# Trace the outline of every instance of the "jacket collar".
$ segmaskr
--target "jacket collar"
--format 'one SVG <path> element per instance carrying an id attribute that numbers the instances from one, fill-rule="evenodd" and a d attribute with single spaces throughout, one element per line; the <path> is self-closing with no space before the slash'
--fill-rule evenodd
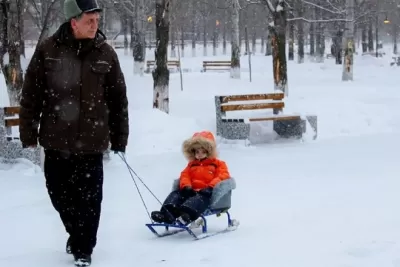
<path id="1" fill-rule="evenodd" d="M 58 30 L 54 33 L 54 36 L 57 42 L 61 44 L 64 44 L 68 46 L 77 50 L 78 54 L 79 54 L 84 51 L 90 49 L 94 47 L 96 48 L 100 48 L 106 41 L 106 36 L 99 30 L 98 30 L 94 39 L 76 39 L 73 34 L 71 29 L 70 22 L 66 22 L 60 26 Z"/>

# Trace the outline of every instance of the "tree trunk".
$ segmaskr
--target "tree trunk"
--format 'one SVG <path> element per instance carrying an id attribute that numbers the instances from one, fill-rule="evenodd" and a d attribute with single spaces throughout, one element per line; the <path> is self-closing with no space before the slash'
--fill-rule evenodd
<path id="1" fill-rule="evenodd" d="M 257 33 L 255 27 L 252 27 L 253 34 L 252 35 L 252 50 L 251 52 L 254 56 L 256 52 L 256 43 Z"/>
<path id="2" fill-rule="evenodd" d="M 26 3 L 26 0 L 15 0 L 13 1 L 17 1 L 18 18 L 19 32 L 19 42 L 20 42 L 19 46 L 21 51 L 20 52 L 20 56 L 21 54 L 24 58 L 25 56 L 25 47 L 24 28 L 24 16 L 23 16 Z"/>
<path id="3" fill-rule="evenodd" d="M 206 57 L 207 55 L 207 22 L 206 15 L 203 15 L 203 56 Z M 206 8 L 205 9 L 206 11 Z"/>
<path id="4" fill-rule="evenodd" d="M 322 63 L 323 61 L 323 45 L 324 47 L 323 41 L 324 43 L 323 36 L 323 30 L 322 23 L 320 22 L 316 22 L 315 25 L 315 33 L 316 43 L 315 41 L 316 47 L 316 51 L 315 61 L 319 63 Z M 315 18 L 316 20 L 320 20 L 322 17 L 322 11 L 319 7 L 315 7 L 314 14 L 315 14 Z M 317 4 L 320 4 L 320 1 L 318 1 Z"/>
<path id="5" fill-rule="evenodd" d="M 128 55 L 128 49 L 129 45 L 128 38 L 128 15 L 125 11 L 124 13 L 121 19 L 122 19 L 122 28 L 124 36 L 124 54 L 127 55 Z"/>
<path id="6" fill-rule="evenodd" d="M 185 48 L 184 29 L 183 25 L 182 23 L 181 32 L 181 55 L 179 56 L 184 57 L 185 55 Z"/>
<path id="7" fill-rule="evenodd" d="M 373 33 L 372 18 L 369 18 L 368 31 L 368 50 L 369 52 L 373 52 L 374 50 L 374 43 L 373 38 L 374 40 Z"/>
<path id="8" fill-rule="evenodd" d="M 342 81 L 346 81 L 353 80 L 353 55 L 354 33 L 354 0 L 346 0 L 346 18 L 347 22 L 346 41 L 344 61 L 343 68 Z"/>
<path id="9" fill-rule="evenodd" d="M 334 38 L 334 43 L 333 52 L 332 50 L 334 57 L 335 55 L 335 63 L 339 65 L 342 64 L 342 60 L 343 44 L 343 38 L 344 28 L 342 24 L 338 23 L 337 22 L 337 27 L 339 27 L 339 29 L 336 34 Z"/>
<path id="10" fill-rule="evenodd" d="M 289 47 L 288 56 L 288 60 L 294 60 L 294 22 L 293 20 L 287 23 L 289 23 Z"/>
<path id="11" fill-rule="evenodd" d="M 286 46 L 286 11 L 285 2 L 280 0 L 277 6 L 273 15 L 274 19 L 274 26 L 269 28 L 272 34 L 273 58 L 273 67 L 274 87 L 275 91 L 279 91 L 283 92 L 286 96 L 288 95 L 287 76 L 287 69 L 286 54 L 285 50 Z"/>
<path id="12" fill-rule="evenodd" d="M 223 34 L 223 55 L 226 55 L 227 51 L 227 47 L 226 46 L 227 42 L 226 37 L 227 29 L 226 25 L 227 27 L 227 21 L 226 23 L 227 17 L 227 11 L 225 8 L 224 13 L 224 17 Z"/>
<path id="13" fill-rule="evenodd" d="M 264 55 L 268 56 L 272 55 L 272 35 L 270 31 L 268 31 L 268 33 L 266 43 L 266 54 Z"/>
<path id="14" fill-rule="evenodd" d="M 4 60 L 4 55 L 7 53 L 8 49 L 8 16 L 9 4 L 8 2 L 4 0 L 0 0 L 0 52 L 0 64 L 1 72 L 5 73 L 4 72 L 4 63 L 8 63 L 9 62 L 8 57 Z"/>
<path id="15" fill-rule="evenodd" d="M 171 58 L 176 58 L 176 26 L 176 22 L 173 20 L 172 26 L 170 27 L 171 37 Z"/>
<path id="16" fill-rule="evenodd" d="M 129 23 L 130 39 L 130 48 L 133 52 L 134 54 L 134 49 L 136 45 L 136 36 L 135 29 L 134 20 L 133 16 L 130 16 L 129 19 Z"/>
<path id="17" fill-rule="evenodd" d="M 144 0 L 140 0 L 136 2 L 136 21 L 135 25 L 136 33 L 135 44 L 133 52 L 134 62 L 134 74 L 138 74 L 142 76 L 143 76 L 144 71 L 145 59 L 145 30 L 144 32 L 145 11 Z"/>
<path id="18" fill-rule="evenodd" d="M 9 62 L 3 62 L 3 69 L 10 102 L 10 106 L 19 106 L 20 98 L 23 82 L 23 72 L 21 66 L 21 55 L 20 38 L 21 34 L 20 15 L 18 11 L 22 9 L 22 1 L 17 0 L 9 2 L 8 23 L 8 48 Z"/>
<path id="19" fill-rule="evenodd" d="M 314 57 L 315 53 L 315 23 L 311 22 L 313 23 L 310 23 L 309 43 L 310 49 L 309 48 L 310 57 Z"/>
<path id="20" fill-rule="evenodd" d="M 192 57 L 196 57 L 196 50 L 197 34 L 197 17 L 196 6 L 194 5 L 194 1 L 191 1 L 190 4 L 191 4 L 192 18 L 192 53 Z"/>
<path id="21" fill-rule="evenodd" d="M 217 54 L 217 50 L 218 34 L 218 28 L 217 21 L 214 26 L 213 39 L 213 56 L 216 56 Z"/>
<path id="22" fill-rule="evenodd" d="M 169 71 L 167 65 L 168 55 L 169 31 L 170 25 L 169 14 L 170 0 L 156 0 L 156 44 L 155 55 L 156 67 L 152 73 L 154 82 L 153 103 L 153 108 L 156 108 L 168 114 L 169 112 Z"/>
<path id="23" fill-rule="evenodd" d="M 397 41 L 398 29 L 396 28 L 400 27 L 396 24 L 392 24 L 393 36 L 393 54 L 397 55 L 398 51 L 397 46 Z"/>
<path id="24" fill-rule="evenodd" d="M 298 31 L 298 63 L 300 64 L 304 63 L 304 23 L 301 19 L 297 21 Z M 303 17 L 304 13 L 304 8 L 302 0 L 297 0 L 298 8 L 298 17 Z"/>
<path id="25" fill-rule="evenodd" d="M 232 10 L 231 14 L 232 26 L 231 49 L 231 68 L 230 77 L 236 79 L 240 79 L 240 53 L 239 42 L 240 44 L 239 37 L 239 13 L 240 9 L 239 0 L 232 0 Z"/>
<path id="26" fill-rule="evenodd" d="M 368 49 L 367 34 L 367 25 L 364 23 L 362 26 L 362 52 L 365 53 L 366 53 Z"/>
<path id="27" fill-rule="evenodd" d="M 260 53 L 263 54 L 265 50 L 265 32 L 263 31 L 262 30 L 261 43 Z"/>

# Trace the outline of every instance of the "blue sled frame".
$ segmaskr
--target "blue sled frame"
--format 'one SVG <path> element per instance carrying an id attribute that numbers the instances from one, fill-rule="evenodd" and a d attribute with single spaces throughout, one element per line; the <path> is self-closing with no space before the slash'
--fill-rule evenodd
<path id="1" fill-rule="evenodd" d="M 189 233 L 196 240 L 204 239 L 204 238 L 231 231 L 236 230 L 239 224 L 239 221 L 232 219 L 230 213 L 226 210 L 208 210 L 202 214 L 199 219 L 194 222 L 184 225 L 177 221 L 173 224 L 161 223 L 151 223 L 146 225 L 155 235 L 159 237 L 163 237 L 173 235 L 185 231 Z M 218 217 L 224 213 L 227 215 L 228 225 L 226 229 L 217 232 L 209 233 L 207 227 L 207 222 L 206 217 L 213 215 L 215 215 Z M 165 227 L 165 233 L 159 233 L 154 229 L 157 227 Z M 201 226 L 202 228 L 202 233 L 196 235 L 193 230 Z M 169 228 L 175 228 L 172 230 Z"/>

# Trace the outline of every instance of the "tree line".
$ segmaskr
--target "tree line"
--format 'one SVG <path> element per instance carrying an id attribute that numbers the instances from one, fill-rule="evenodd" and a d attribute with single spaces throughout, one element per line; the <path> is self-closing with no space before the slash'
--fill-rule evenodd
<path id="1" fill-rule="evenodd" d="M 343 64 L 343 80 L 351 80 L 353 69 L 353 54 L 356 48 L 355 40 L 361 40 L 361 53 L 370 53 L 377 52 L 380 38 L 386 34 L 390 34 L 394 45 L 392 50 L 397 54 L 397 40 L 400 10 L 400 2 L 396 0 L 184 0 L 97 0 L 103 8 L 100 28 L 110 40 L 122 34 L 125 49 L 130 49 L 134 62 L 133 73 L 143 75 L 146 47 L 154 47 L 156 66 L 153 72 L 154 86 L 154 96 L 153 107 L 169 112 L 168 84 L 169 78 L 167 48 L 171 48 L 171 57 L 176 57 L 176 48 L 180 45 L 182 57 L 190 46 L 194 57 L 198 45 L 204 46 L 203 56 L 207 56 L 207 47 L 210 42 L 213 48 L 212 53 L 216 56 L 216 47 L 221 46 L 224 54 L 230 54 L 231 64 L 231 78 L 240 79 L 240 58 L 242 54 L 254 53 L 257 41 L 261 43 L 260 52 L 272 57 L 275 90 L 287 92 L 287 60 L 295 60 L 301 65 L 307 55 L 315 62 L 323 62 L 325 54 L 332 54 L 337 64 Z M 11 105 L 18 105 L 20 92 L 23 81 L 23 71 L 21 67 L 21 59 L 25 54 L 25 43 L 27 32 L 32 33 L 39 43 L 51 34 L 64 21 L 62 12 L 63 0 L 0 0 L 0 61 L 1 71 L 5 78 Z M 242 52 L 242 42 L 247 41 L 251 44 Z M 324 47 L 329 40 L 330 47 Z M 297 46 L 297 58 L 294 52 Z M 117 30 L 115 24 L 120 25 Z"/>

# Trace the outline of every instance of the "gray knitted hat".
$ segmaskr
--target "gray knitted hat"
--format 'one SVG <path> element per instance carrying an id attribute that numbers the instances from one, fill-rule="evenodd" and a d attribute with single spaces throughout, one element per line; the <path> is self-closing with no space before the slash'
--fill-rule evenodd
<path id="1" fill-rule="evenodd" d="M 64 14 L 66 19 L 69 20 L 82 14 L 83 13 L 96 11 L 101 12 L 102 10 L 99 6 L 97 2 L 97 0 L 65 0 L 64 5 Z"/>

